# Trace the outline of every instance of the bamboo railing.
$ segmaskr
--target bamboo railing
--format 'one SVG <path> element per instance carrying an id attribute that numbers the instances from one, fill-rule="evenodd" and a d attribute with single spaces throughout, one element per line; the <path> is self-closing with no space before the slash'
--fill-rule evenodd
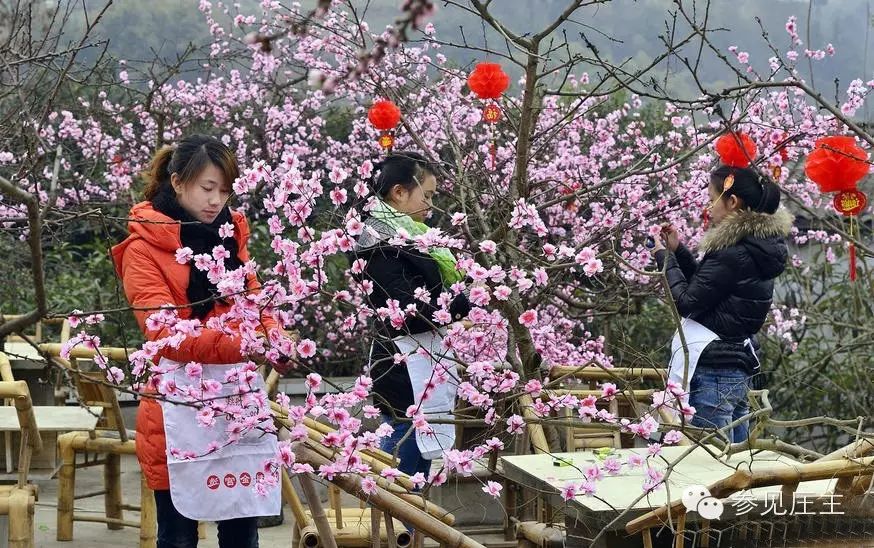
<path id="1" fill-rule="evenodd" d="M 839 457 L 834 459 L 790 466 L 783 466 L 754 471 L 739 469 L 726 478 L 720 480 L 708 487 L 713 498 L 721 499 L 737 492 L 761 487 L 781 485 L 796 485 L 802 482 L 837 478 L 854 477 L 863 474 L 871 474 L 874 469 L 874 457 L 867 457 L 855 460 Z M 669 516 L 673 519 L 685 513 L 685 508 L 680 498 L 628 522 L 625 530 L 632 535 L 666 524 Z"/>

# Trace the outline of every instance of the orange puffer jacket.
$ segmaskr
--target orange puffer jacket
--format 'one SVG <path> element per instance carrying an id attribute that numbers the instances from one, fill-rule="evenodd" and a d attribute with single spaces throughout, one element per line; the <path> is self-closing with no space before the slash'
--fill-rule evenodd
<path id="1" fill-rule="evenodd" d="M 128 238 L 111 249 L 117 273 L 122 280 L 126 296 L 134 311 L 137 321 L 147 340 L 156 340 L 168 336 L 167 330 L 148 331 L 145 326 L 146 319 L 159 307 L 167 304 L 182 305 L 189 304 L 186 293 L 191 265 L 178 263 L 175 259 L 176 250 L 182 247 L 179 223 L 153 208 L 151 202 L 142 202 L 131 208 Z M 136 453 L 149 487 L 154 490 L 169 490 L 166 449 L 166 442 L 161 405 L 151 398 L 141 398 L 136 424 Z M 239 337 L 203 327 L 200 337 L 187 337 L 178 349 L 168 348 L 163 350 L 160 356 L 179 362 L 195 361 L 206 364 L 230 364 L 242 361 Z M 247 221 L 241 213 L 232 211 L 235 238 L 238 244 L 239 259 L 244 262 L 249 260 L 247 244 L 250 233 Z M 203 320 L 227 312 L 231 306 L 217 302 L 212 312 Z M 278 328 L 277 320 L 265 314 L 261 321 L 265 329 Z M 257 291 L 261 286 L 252 275 L 246 284 L 250 290 Z M 190 316 L 190 309 L 182 308 L 179 317 L 186 318 Z"/>

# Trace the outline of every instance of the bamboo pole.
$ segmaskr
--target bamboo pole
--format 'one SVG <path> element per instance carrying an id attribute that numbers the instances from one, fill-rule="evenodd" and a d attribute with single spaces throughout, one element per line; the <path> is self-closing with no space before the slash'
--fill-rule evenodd
<path id="1" fill-rule="evenodd" d="M 75 453 L 71 440 L 76 437 L 76 432 L 58 436 L 58 447 L 61 464 L 58 475 L 57 532 L 56 537 L 57 541 L 73 541 L 73 512 L 75 477 L 76 472 L 75 461 Z"/>
<path id="2" fill-rule="evenodd" d="M 372 543 L 372 548 L 381 548 L 381 539 L 379 534 L 375 534 L 374 532 L 378 532 L 380 529 L 381 513 L 377 508 L 372 508 L 370 514 L 371 520 L 370 527 Z M 390 516 L 388 519 L 391 520 Z"/>
<path id="3" fill-rule="evenodd" d="M 289 506 L 295 519 L 296 525 L 301 530 L 310 524 L 301 501 L 296 492 L 286 469 L 283 466 L 281 481 L 282 494 Z"/>
<path id="4" fill-rule="evenodd" d="M 394 460 L 393 455 L 379 449 L 366 449 L 361 452 L 369 456 L 390 466 L 394 466 Z M 330 426 L 315 420 L 309 417 L 304 417 L 304 424 L 309 428 L 323 435 L 337 431 Z"/>
<path id="5" fill-rule="evenodd" d="M 553 378 L 564 377 L 570 377 L 585 380 L 636 380 L 640 379 L 661 381 L 667 378 L 667 369 L 632 367 L 624 367 L 604 368 L 597 366 L 560 366 L 555 366 L 550 369 L 550 376 Z"/>
<path id="6" fill-rule="evenodd" d="M 378 484 L 401 498 L 449 525 L 454 524 L 455 518 L 453 514 L 433 503 L 426 500 L 421 496 L 410 492 L 413 487 L 408 475 L 403 474 L 396 479 L 397 485 L 391 483 L 384 478 L 378 476 L 375 478 Z M 309 439 L 315 443 L 307 446 L 320 453 L 326 460 L 332 460 L 336 454 L 332 450 L 321 443 L 323 436 L 310 430 Z M 359 456 L 377 475 L 390 466 L 362 452 L 358 452 Z M 283 416 L 278 406 L 273 408 L 274 413 L 280 412 L 274 416 L 275 420 L 287 428 L 292 427 L 285 416 Z"/>
<path id="7" fill-rule="evenodd" d="M 302 548 L 316 548 L 320 546 L 320 537 L 317 529 L 315 525 L 308 525 L 300 530 L 300 541 L 299 546 Z"/>
<path id="8" fill-rule="evenodd" d="M 105 505 L 106 517 L 121 520 L 123 520 L 123 512 L 121 508 L 122 502 L 122 493 L 120 477 L 120 455 L 114 454 L 109 454 L 106 458 L 106 463 L 104 466 L 104 484 L 106 489 L 106 493 L 104 499 Z M 121 525 L 116 524 L 109 522 L 107 527 L 111 530 L 122 529 Z"/>
<path id="9" fill-rule="evenodd" d="M 359 498 L 367 500 L 371 506 L 408 524 L 438 541 L 456 548 L 485 548 L 481 545 L 447 525 L 428 513 L 424 512 L 378 485 L 374 493 L 369 494 L 362 492 L 359 477 L 345 474 L 335 476 L 331 481 L 347 492 Z M 304 443 L 296 443 L 294 449 L 299 462 L 307 462 L 314 466 L 328 465 L 331 461 Z"/>
<path id="10" fill-rule="evenodd" d="M 61 436 L 69 436 L 71 446 L 75 451 L 80 452 L 115 454 L 127 454 L 132 455 L 136 454 L 136 445 L 134 440 L 129 440 L 123 443 L 121 440 L 112 438 L 90 438 L 88 433 L 84 432 L 72 432 Z"/>
<path id="11" fill-rule="evenodd" d="M 854 458 L 866 456 L 874 452 L 874 440 L 865 438 L 861 438 L 850 443 L 830 453 L 823 456 L 815 461 L 816 462 L 837 460 L 843 458 Z"/>
<path id="12" fill-rule="evenodd" d="M 581 399 L 590 396 L 602 397 L 604 391 L 597 389 L 549 389 L 542 391 L 551 397 L 556 396 L 571 395 Z M 620 391 L 615 398 L 626 397 L 631 401 L 646 402 L 651 401 L 652 394 L 661 390 L 653 389 L 629 389 L 627 388 Z"/>
<path id="13" fill-rule="evenodd" d="M 339 546 L 346 548 L 372 548 L 375 542 L 382 546 L 387 545 L 391 548 L 409 548 L 411 536 L 404 528 L 400 534 L 388 533 L 388 528 L 384 527 L 384 523 L 392 523 L 389 519 L 374 529 L 372 522 L 374 509 L 369 508 L 347 517 L 342 528 L 333 530 L 333 536 Z M 333 511 L 329 510 L 326 512 L 329 523 L 333 517 Z M 299 540 L 298 546 L 306 547 Z M 311 526 L 314 532 L 316 526 Z M 377 510 L 377 515 L 382 514 Z"/>
<path id="14" fill-rule="evenodd" d="M 8 498 L 8 538 L 10 548 L 32 548 L 34 545 L 33 532 L 33 523 L 34 507 L 35 503 L 33 495 L 24 489 L 15 489 L 10 494 Z"/>
<path id="15" fill-rule="evenodd" d="M 701 537 L 700 546 L 702 548 L 709 548 L 710 542 L 710 520 L 706 519 L 702 519 L 701 522 L 700 530 L 703 536 Z"/>
<path id="16" fill-rule="evenodd" d="M 130 354 L 138 350 L 137 348 L 99 347 L 100 354 L 111 360 L 120 361 L 126 361 Z M 76 346 L 70 350 L 70 358 L 91 359 L 96 355 L 97 351 L 83 346 Z M 58 343 L 44 343 L 38 345 L 39 350 L 44 353 L 53 356 L 60 356 L 62 345 Z"/>
<path id="17" fill-rule="evenodd" d="M 15 381 L 9 360 L 5 353 L 0 352 L 0 381 L 7 382 L 13 382 Z M 13 437 L 12 436 L 12 432 L 8 431 L 4 433 L 4 445 L 6 448 L 6 473 L 12 473 L 13 469 L 13 453 L 11 450 Z M 12 401 L 9 399 L 3 399 L 3 405 L 11 405 Z"/>
<path id="18" fill-rule="evenodd" d="M 298 475 L 298 479 L 302 487 L 314 522 L 317 528 L 319 535 L 319 540 L 324 544 L 325 548 L 337 548 L 332 529 L 323 509 L 322 505 L 309 474 L 304 473 Z"/>
<path id="19" fill-rule="evenodd" d="M 145 476 L 141 475 L 141 487 L 140 526 L 140 541 L 139 548 L 156 548 L 157 528 L 157 514 L 153 491 L 148 487 Z"/>
<path id="20" fill-rule="evenodd" d="M 104 516 L 100 516 L 77 514 L 74 513 L 74 521 L 97 523 L 112 524 L 117 525 L 119 529 L 125 527 L 139 528 L 140 524 L 139 522 L 114 518 L 109 518 Z"/>
<path id="21" fill-rule="evenodd" d="M 405 528 L 400 535 L 395 535 L 394 524 L 394 517 L 387 513 L 385 524 L 387 534 L 388 548 L 407 548 L 410 544 L 412 540 L 408 532 Z"/>
<path id="22" fill-rule="evenodd" d="M 339 489 L 334 485 L 328 485 L 328 494 L 329 506 L 335 511 L 335 521 L 337 529 L 343 528 L 343 518 L 342 507 L 340 499 Z"/>
<path id="23" fill-rule="evenodd" d="M 16 484 L 5 484 L 0 486 L 0 495 L 7 496 L 12 490 L 17 489 L 22 489 Z M 31 493 L 38 501 L 38 486 L 35 484 L 27 484 L 23 489 Z"/>
<path id="24" fill-rule="evenodd" d="M 22 430 L 21 435 L 18 468 L 18 476 L 17 485 L 20 489 L 24 489 L 28 482 L 28 476 L 31 460 L 32 451 L 30 446 L 29 439 L 31 435 L 28 430 Z"/>
<path id="25" fill-rule="evenodd" d="M 545 548 L 560 548 L 564 546 L 565 542 L 565 536 L 562 531 L 546 523 L 529 521 L 515 523 L 515 528 L 516 538 L 522 538 L 532 542 L 538 546 Z"/>
<path id="26" fill-rule="evenodd" d="M 42 443 L 35 417 L 29 389 L 25 381 L 19 380 L 17 381 L 0 381 L 0 398 L 9 398 L 13 400 L 17 415 L 18 420 L 22 433 L 27 432 L 27 444 L 34 453 L 39 453 L 42 449 Z M 22 443 L 24 446 L 24 438 L 22 438 Z M 18 467 L 21 468 L 21 462 Z"/>
<path id="27" fill-rule="evenodd" d="M 374 478 L 379 486 L 405 501 L 437 518 L 448 525 L 453 525 L 455 522 L 455 516 L 441 507 L 429 501 L 419 494 L 414 493 L 403 487 L 403 484 L 399 485 L 391 483 L 386 479 L 380 476 L 375 476 Z M 324 458 L 328 460 L 333 460 L 335 453 L 330 449 L 320 444 L 307 443 L 307 447 L 317 452 Z M 380 473 L 386 466 L 378 462 L 372 463 L 372 470 L 376 473 Z M 409 476 L 400 476 L 396 481 L 403 479 L 409 480 Z M 365 462 L 370 462 L 365 459 Z"/>
<path id="28" fill-rule="evenodd" d="M 549 447 L 542 424 L 538 422 L 527 423 L 527 429 L 529 433 L 532 448 L 535 454 L 550 453 Z M 529 394 L 524 394 L 519 397 L 519 403 L 521 407 L 522 415 L 525 419 L 532 419 L 539 420 L 533 410 L 533 400 Z"/>
<path id="29" fill-rule="evenodd" d="M 677 524 L 677 534 L 675 534 L 675 548 L 684 548 L 685 542 L 685 534 L 686 512 L 682 511 L 678 517 Z"/>
<path id="30" fill-rule="evenodd" d="M 653 548 L 652 532 L 649 528 L 642 531 L 643 540 L 643 544 L 644 548 Z"/>
<path id="31" fill-rule="evenodd" d="M 7 382 L 14 382 L 15 380 L 8 357 L 4 352 L 0 352 L 0 381 Z"/>

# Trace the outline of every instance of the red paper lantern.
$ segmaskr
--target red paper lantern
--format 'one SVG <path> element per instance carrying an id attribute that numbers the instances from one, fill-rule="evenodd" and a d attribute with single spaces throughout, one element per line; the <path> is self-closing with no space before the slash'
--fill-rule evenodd
<path id="1" fill-rule="evenodd" d="M 378 141 L 382 148 L 389 149 L 394 145 L 394 137 L 392 131 L 400 121 L 401 115 L 400 109 L 392 102 L 387 100 L 378 100 L 372 105 L 368 112 L 368 119 L 375 128 L 382 131 Z"/>
<path id="2" fill-rule="evenodd" d="M 869 171 L 867 152 L 857 145 L 854 138 L 849 136 L 830 136 L 816 140 L 815 149 L 808 155 L 805 165 L 805 174 L 817 184 L 821 192 L 836 192 L 854 190 L 858 181 L 864 177 Z"/>
<path id="3" fill-rule="evenodd" d="M 509 77 L 498 63 L 491 63 L 483 62 L 477 64 L 467 80 L 470 88 L 480 99 L 493 100 L 498 99 L 509 86 Z M 490 102 L 483 109 L 482 118 L 485 123 L 493 124 L 498 122 L 502 117 L 501 109 L 496 103 Z M 491 170 L 495 168 L 496 156 L 496 146 L 493 138 L 490 147 Z"/>
<path id="4" fill-rule="evenodd" d="M 483 62 L 476 65 L 474 70 L 470 75 L 468 79 L 468 84 L 471 90 L 481 99 L 498 99 L 509 86 L 509 77 L 503 70 L 500 64 Z"/>
<path id="5" fill-rule="evenodd" d="M 757 147 L 754 141 L 745 133 L 734 132 L 730 132 L 723 135 L 717 139 L 715 147 L 716 151 L 719 156 L 722 163 L 728 166 L 742 168 L 748 167 L 757 154 Z"/>
<path id="6" fill-rule="evenodd" d="M 855 239 L 860 237 L 857 217 L 867 206 L 867 196 L 856 188 L 857 183 L 869 172 L 867 152 L 857 145 L 854 138 L 850 136 L 829 136 L 817 140 L 813 151 L 808 155 L 805 165 L 805 174 L 817 184 L 821 192 L 838 192 L 833 201 L 833 207 L 840 213 L 849 218 L 849 275 L 851 281 L 855 281 L 857 277 Z"/>
<path id="7" fill-rule="evenodd" d="M 368 112 L 368 119 L 373 126 L 380 130 L 386 131 L 394 128 L 399 122 L 401 117 L 401 113 L 399 109 L 393 102 L 386 100 L 380 100 L 373 103 Z"/>

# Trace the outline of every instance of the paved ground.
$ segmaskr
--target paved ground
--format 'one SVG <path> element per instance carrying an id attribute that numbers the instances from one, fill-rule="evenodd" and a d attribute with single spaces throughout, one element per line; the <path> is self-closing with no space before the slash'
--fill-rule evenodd
<path id="1" fill-rule="evenodd" d="M 82 522 L 74 522 L 74 542 L 60 542 L 56 540 L 57 480 L 38 480 L 40 495 L 35 515 L 35 546 L 42 548 L 70 548 L 106 546 L 137 546 L 139 539 L 139 528 L 124 528 L 120 530 L 108 530 L 105 524 Z M 139 504 L 140 471 L 134 457 L 126 457 L 122 463 L 122 489 L 125 502 L 131 504 Z M 293 520 L 287 519 L 281 526 L 260 529 L 259 534 L 261 547 L 287 546 L 291 544 Z M 100 466 L 77 470 L 77 493 L 93 492 L 102 488 L 102 471 Z M 102 515 L 103 497 L 76 500 L 76 513 L 87 513 L 91 511 L 96 515 Z M 207 527 L 207 538 L 201 540 L 199 546 L 203 548 L 218 547 L 215 524 L 209 523 Z M 138 520 L 138 514 L 134 512 L 126 512 L 125 519 Z M 291 517 L 286 510 L 286 517 Z"/>
<path id="2" fill-rule="evenodd" d="M 135 528 L 124 528 L 120 530 L 109 530 L 104 524 L 84 522 L 74 522 L 74 542 L 61 542 L 56 540 L 57 479 L 48 479 L 46 471 L 40 470 L 34 480 L 40 487 L 35 516 L 35 547 L 40 548 L 77 548 L 138 546 L 139 530 Z M 262 548 L 279 547 L 290 547 L 293 533 L 293 519 L 289 510 L 285 508 L 283 525 L 259 529 L 260 544 Z M 126 504 L 139 504 L 140 471 L 134 457 L 130 456 L 122 460 L 122 488 Z M 102 468 L 98 466 L 77 470 L 77 493 L 86 493 L 103 489 Z M 76 513 L 92 512 L 96 515 L 102 515 L 103 497 L 76 500 Z M 206 538 L 200 541 L 199 548 L 218 548 L 216 524 L 208 523 Z M 358 506 L 357 500 L 345 494 L 348 498 L 343 506 Z M 477 538 L 482 541 L 497 541 L 503 538 L 498 535 Z M 138 514 L 134 512 L 125 512 L 125 519 L 138 520 Z M 426 541 L 426 546 L 437 546 L 434 542 Z M 0 546 L 5 546 L 5 542 L 0 542 Z"/>

